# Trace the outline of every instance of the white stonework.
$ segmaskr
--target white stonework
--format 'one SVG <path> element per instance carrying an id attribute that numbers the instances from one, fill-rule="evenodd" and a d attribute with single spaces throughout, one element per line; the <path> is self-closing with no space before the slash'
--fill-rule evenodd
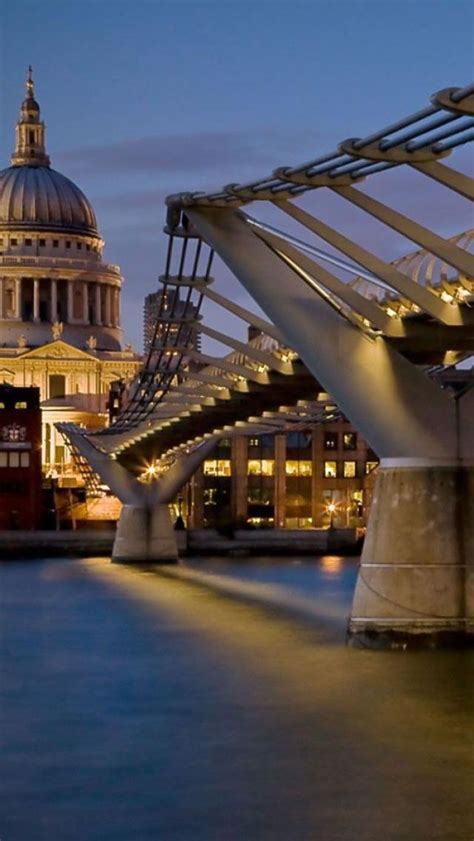
<path id="1" fill-rule="evenodd" d="M 52 169 L 45 148 L 45 126 L 40 117 L 40 108 L 35 99 L 30 68 L 28 76 L 26 97 L 22 104 L 16 131 L 16 146 L 9 168 L 0 171 L 0 381 L 19 386 L 36 386 L 40 388 L 43 416 L 43 465 L 56 472 L 68 467 L 70 455 L 54 425 L 57 421 L 77 422 L 89 428 L 104 426 L 107 418 L 106 405 L 110 383 L 117 379 L 130 380 L 138 369 L 139 359 L 130 348 L 122 350 L 122 333 L 120 323 L 120 293 L 123 280 L 118 266 L 102 262 L 103 243 L 92 206 L 80 189 L 66 177 Z"/>

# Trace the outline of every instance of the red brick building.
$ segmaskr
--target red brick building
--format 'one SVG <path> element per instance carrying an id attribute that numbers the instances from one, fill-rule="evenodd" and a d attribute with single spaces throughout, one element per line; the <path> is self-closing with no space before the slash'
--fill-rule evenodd
<path id="1" fill-rule="evenodd" d="M 41 513 L 41 424 L 40 393 L 38 388 L 0 385 L 0 530 L 13 529 L 30 530 L 39 527 Z"/>

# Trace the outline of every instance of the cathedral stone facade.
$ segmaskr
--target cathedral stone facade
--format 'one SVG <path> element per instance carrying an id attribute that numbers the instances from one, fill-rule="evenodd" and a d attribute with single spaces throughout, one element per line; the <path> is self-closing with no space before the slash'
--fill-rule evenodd
<path id="1" fill-rule="evenodd" d="M 107 396 L 111 382 L 119 379 L 130 380 L 138 370 L 139 360 L 130 347 L 123 349 L 120 321 L 120 294 L 123 280 L 118 266 L 102 262 L 103 244 L 91 203 L 74 183 L 51 167 L 45 144 L 45 125 L 41 120 L 30 68 L 16 132 L 16 146 L 9 167 L 0 172 L 0 383 L 21 386 L 36 386 L 40 389 L 43 424 L 42 452 L 44 468 L 62 474 L 72 471 L 69 455 L 54 425 L 57 421 L 72 421 L 92 429 L 105 424 Z"/>

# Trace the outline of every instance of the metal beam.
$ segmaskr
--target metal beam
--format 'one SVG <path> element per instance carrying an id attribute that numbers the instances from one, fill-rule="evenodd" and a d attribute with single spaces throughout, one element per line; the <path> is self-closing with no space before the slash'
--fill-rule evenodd
<path id="1" fill-rule="evenodd" d="M 227 346 L 235 349 L 248 358 L 258 363 L 265 365 L 274 370 L 284 375 L 292 375 L 293 369 L 291 363 L 285 362 L 269 351 L 260 350 L 249 343 L 242 342 L 218 331 L 202 323 L 199 329 L 205 335 L 218 341 Z"/>
<path id="2" fill-rule="evenodd" d="M 211 244 L 268 316 L 283 332 L 290 347 L 295 349 L 316 378 L 335 399 L 340 409 L 361 432 L 379 456 L 395 458 L 423 457 L 434 459 L 453 458 L 456 437 L 454 415 L 450 399 L 420 371 L 390 347 L 382 337 L 370 339 L 341 317 L 318 296 L 255 234 L 238 211 L 188 208 L 187 212 L 197 230 Z"/>
<path id="3" fill-rule="evenodd" d="M 397 231 L 429 252 L 436 255 L 447 263 L 470 277 L 474 276 L 474 258 L 465 251 L 457 247 L 411 219 L 394 210 L 388 206 L 353 187 L 330 187 L 332 191 L 370 215 Z"/>
<path id="4" fill-rule="evenodd" d="M 301 277 L 308 276 L 315 278 L 327 290 L 335 295 L 352 310 L 362 317 L 369 320 L 375 328 L 384 332 L 390 332 L 392 319 L 375 303 L 365 298 L 350 286 L 339 279 L 307 256 L 303 254 L 280 237 L 257 228 L 257 236 L 259 236 L 279 253 L 286 255 L 292 262 L 295 269 Z M 395 320 L 394 327 L 400 327 L 395 335 L 404 335 L 403 326 L 399 320 Z"/>
<path id="5" fill-rule="evenodd" d="M 286 214 L 345 254 L 382 280 L 394 290 L 407 298 L 433 317 L 445 324 L 462 324 L 462 316 L 459 306 L 443 302 L 437 295 L 413 281 L 412 279 L 367 250 L 301 208 L 289 202 L 279 202 L 275 205 Z"/>
<path id="6" fill-rule="evenodd" d="M 277 341 L 283 344 L 283 338 L 281 332 L 272 324 L 266 320 L 261 318 L 243 307 L 230 300 L 204 284 L 198 283 L 195 288 L 207 298 L 211 300 L 227 310 L 236 316 Z"/>
<path id="7" fill-rule="evenodd" d="M 204 364 L 236 375 L 246 379 L 264 385 L 269 383 L 268 373 L 258 372 L 246 366 L 232 362 L 225 358 L 213 357 L 192 349 L 187 354 L 191 359 Z"/>

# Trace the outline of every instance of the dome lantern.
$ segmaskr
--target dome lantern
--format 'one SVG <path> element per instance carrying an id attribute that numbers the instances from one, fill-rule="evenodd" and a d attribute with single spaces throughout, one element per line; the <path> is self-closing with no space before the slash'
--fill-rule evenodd
<path id="1" fill-rule="evenodd" d="M 28 166 L 37 167 L 50 165 L 50 160 L 45 149 L 45 125 L 40 119 L 40 108 L 34 97 L 34 86 L 31 65 L 28 69 L 26 85 L 26 97 L 21 104 L 20 118 L 16 126 L 16 147 L 11 159 L 12 166 Z"/>

